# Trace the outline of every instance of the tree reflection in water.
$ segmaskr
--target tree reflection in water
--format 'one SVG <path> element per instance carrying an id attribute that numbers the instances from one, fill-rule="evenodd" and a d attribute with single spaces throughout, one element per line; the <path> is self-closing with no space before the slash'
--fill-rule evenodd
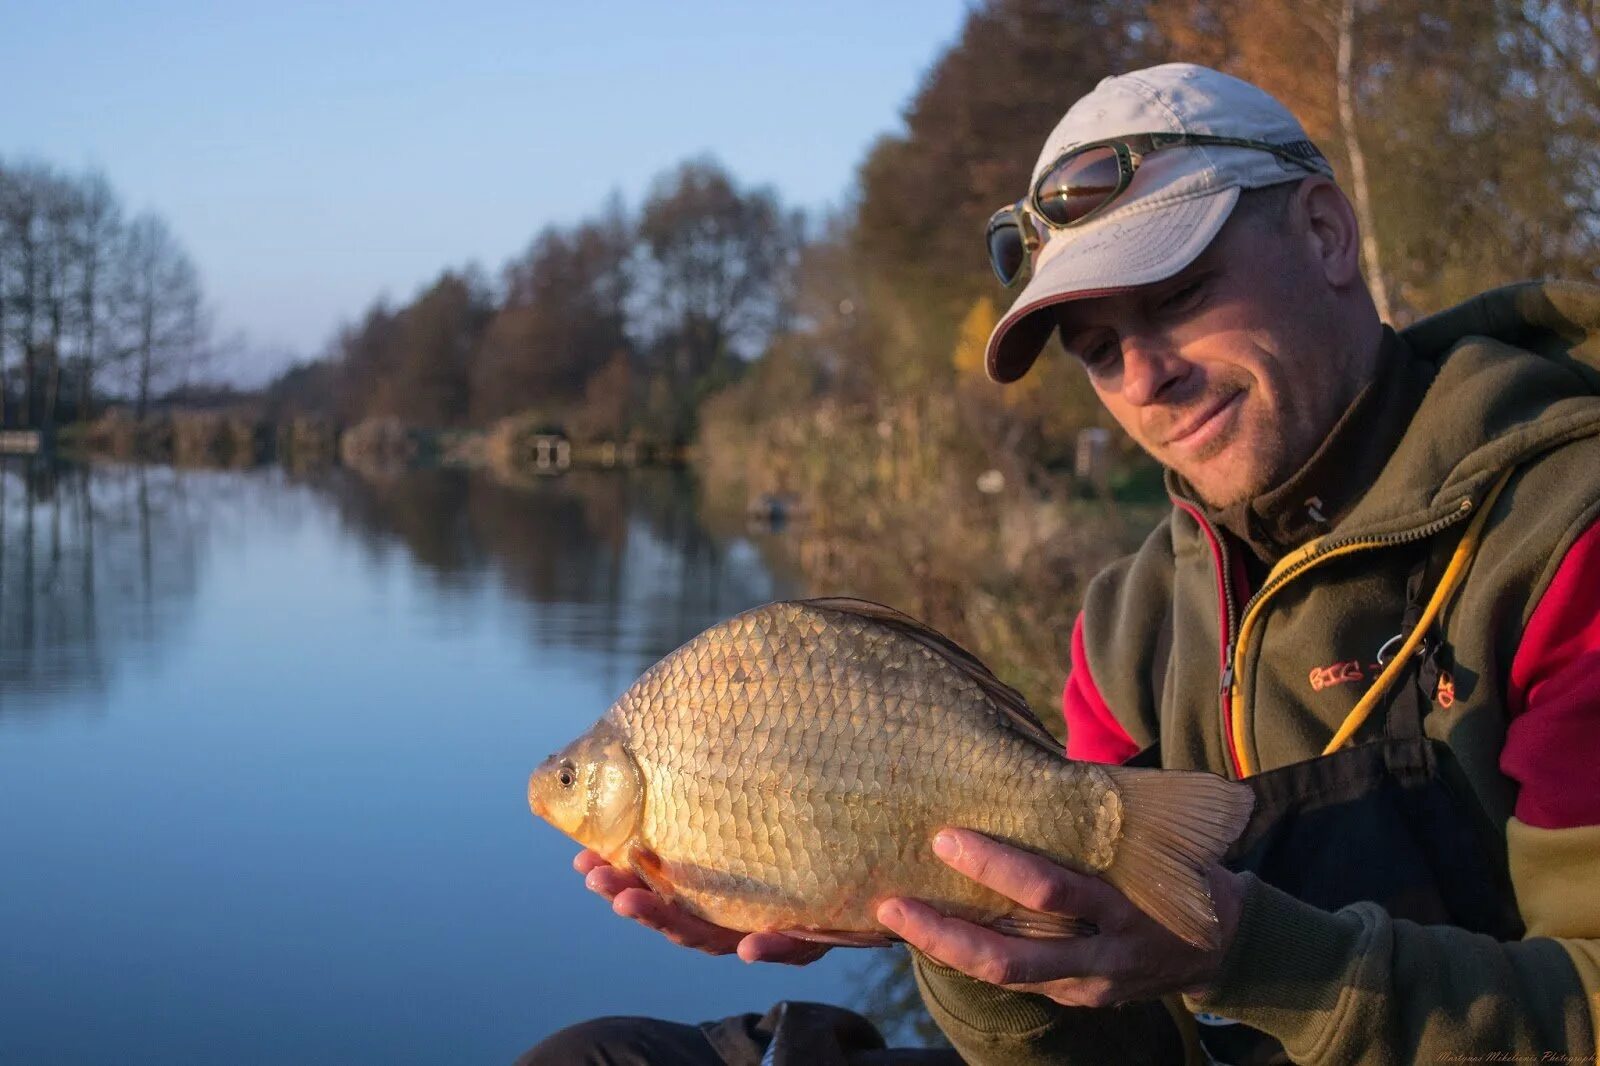
<path id="1" fill-rule="evenodd" d="M 111 672 L 133 655 L 157 653 L 164 630 L 178 620 L 193 599 L 206 514 L 189 495 L 186 473 L 163 467 L 52 464 L 31 456 L 0 460 L 0 716 L 48 707 L 62 694 L 103 691 Z"/>
<path id="2" fill-rule="evenodd" d="M 607 608 L 597 629 L 570 628 L 558 634 L 539 626 L 542 641 L 568 639 L 576 646 L 603 646 L 612 662 L 632 657 L 642 669 L 704 626 L 764 599 L 796 594 L 783 578 L 771 578 L 777 552 L 758 563 L 748 540 L 708 534 L 686 476 L 665 471 L 570 472 L 560 477 L 514 484 L 434 470 L 397 477 L 372 476 L 341 478 L 331 486 L 347 524 L 379 553 L 398 539 L 444 583 L 467 590 L 483 567 L 494 567 L 505 584 L 537 604 L 600 603 Z M 894 1044 L 942 1046 L 945 1040 L 923 1008 L 905 950 L 856 952 L 851 1006 L 868 1015 Z M 615 692 L 631 681 L 631 676 L 607 679 Z M 745 554 L 732 552 L 729 544 L 744 544 Z"/>
<path id="3" fill-rule="evenodd" d="M 688 478 L 668 471 L 571 472 L 559 478 L 512 485 L 457 471 L 418 471 L 370 477 L 339 468 L 293 477 L 275 468 L 243 472 L 181 470 L 160 466 L 58 464 L 16 458 L 0 462 L 0 723 L 63 706 L 132 710 L 109 695 L 119 671 L 162 654 L 196 615 L 198 601 L 229 597 L 230 589 L 200 589 L 210 548 L 244 538 L 288 536 L 309 519 L 325 521 L 359 546 L 375 568 L 392 561 L 425 576 L 436 596 L 425 602 L 449 626 L 453 606 L 473 611 L 488 586 L 506 588 L 531 641 L 547 646 L 602 651 L 605 689 L 620 693 L 638 672 L 708 625 L 759 602 L 796 593 L 746 536 L 707 533 Z M 851 952 L 851 969 L 858 974 L 853 1002 L 906 1042 L 930 1037 L 902 952 Z"/>
<path id="4" fill-rule="evenodd" d="M 530 635 L 541 644 L 602 650 L 607 660 L 638 672 L 711 623 L 761 602 L 791 594 L 746 540 L 713 537 L 700 522 L 690 479 L 679 471 L 584 471 L 515 483 L 449 470 L 421 470 L 394 476 L 336 471 L 319 476 L 316 483 L 332 497 L 345 528 L 363 543 L 375 562 L 399 546 L 447 592 L 468 596 L 486 580 L 495 580 L 540 611 L 530 617 Z M 634 676 L 621 674 L 607 680 L 618 693 Z M 580 604 L 583 611 L 562 610 Z"/>

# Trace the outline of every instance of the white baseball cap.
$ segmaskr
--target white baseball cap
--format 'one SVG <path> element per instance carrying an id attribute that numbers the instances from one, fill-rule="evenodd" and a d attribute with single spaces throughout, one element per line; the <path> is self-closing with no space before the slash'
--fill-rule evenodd
<path id="1" fill-rule="evenodd" d="M 1090 143 L 1137 134 L 1185 134 L 1234 138 L 1281 146 L 1300 162 L 1262 149 L 1227 146 L 1177 146 L 1154 151 L 1141 161 L 1129 185 L 1104 212 L 1072 227 L 1051 230 L 1034 256 L 1032 277 L 990 336 L 986 352 L 986 373 L 997 382 L 1015 381 L 1029 369 L 1047 343 L 1056 321 L 1049 307 L 1071 300 L 1108 294 L 1164 280 L 1185 268 L 1207 247 L 1232 212 L 1241 191 L 1299 180 L 1314 172 L 1332 177 L 1332 170 L 1293 115 L 1273 97 L 1254 85 L 1201 65 L 1172 63 L 1107 78 L 1072 106 L 1049 136 L 1034 168 L 1030 189 L 1070 150 Z"/>

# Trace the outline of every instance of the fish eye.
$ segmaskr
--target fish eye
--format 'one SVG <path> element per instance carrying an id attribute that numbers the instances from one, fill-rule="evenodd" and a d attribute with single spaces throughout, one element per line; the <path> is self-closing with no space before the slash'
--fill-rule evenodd
<path id="1" fill-rule="evenodd" d="M 557 776 L 558 783 L 564 788 L 570 788 L 576 783 L 576 777 L 573 767 L 564 764 L 559 770 Z"/>

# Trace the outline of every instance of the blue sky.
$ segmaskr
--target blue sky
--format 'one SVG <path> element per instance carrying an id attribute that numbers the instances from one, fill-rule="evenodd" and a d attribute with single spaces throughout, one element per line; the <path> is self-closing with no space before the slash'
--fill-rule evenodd
<path id="1" fill-rule="evenodd" d="M 164 216 L 198 263 L 221 334 L 241 334 L 245 347 L 229 357 L 230 376 L 259 382 L 294 356 L 317 354 L 340 322 L 355 318 L 380 292 L 403 300 L 441 268 L 475 261 L 495 271 L 545 224 L 570 222 L 594 213 L 612 188 L 636 204 L 652 176 L 688 156 L 711 152 L 747 183 L 774 185 L 790 204 L 814 209 L 839 201 L 872 139 L 893 129 L 924 71 L 959 31 L 967 0 L 876 0 L 800 3 L 493 2 L 318 4 L 0 0 L 0 155 L 104 171 L 130 211 L 153 210 Z"/>

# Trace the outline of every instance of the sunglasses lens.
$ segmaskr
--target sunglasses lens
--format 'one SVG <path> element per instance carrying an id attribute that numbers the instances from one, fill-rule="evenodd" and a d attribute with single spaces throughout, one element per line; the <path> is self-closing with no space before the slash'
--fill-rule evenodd
<path id="1" fill-rule="evenodd" d="M 1060 162 L 1039 182 L 1037 204 L 1039 211 L 1054 224 L 1060 226 L 1072 225 L 1104 205 L 1119 191 L 1121 171 L 1115 150 L 1110 147 L 1096 147 L 1072 154 Z"/>
<path id="2" fill-rule="evenodd" d="M 991 264 L 1002 285 L 1010 286 L 1018 279 L 1028 259 L 1028 253 L 1020 230 L 1014 220 L 990 225 L 987 237 L 988 248 Z"/>

